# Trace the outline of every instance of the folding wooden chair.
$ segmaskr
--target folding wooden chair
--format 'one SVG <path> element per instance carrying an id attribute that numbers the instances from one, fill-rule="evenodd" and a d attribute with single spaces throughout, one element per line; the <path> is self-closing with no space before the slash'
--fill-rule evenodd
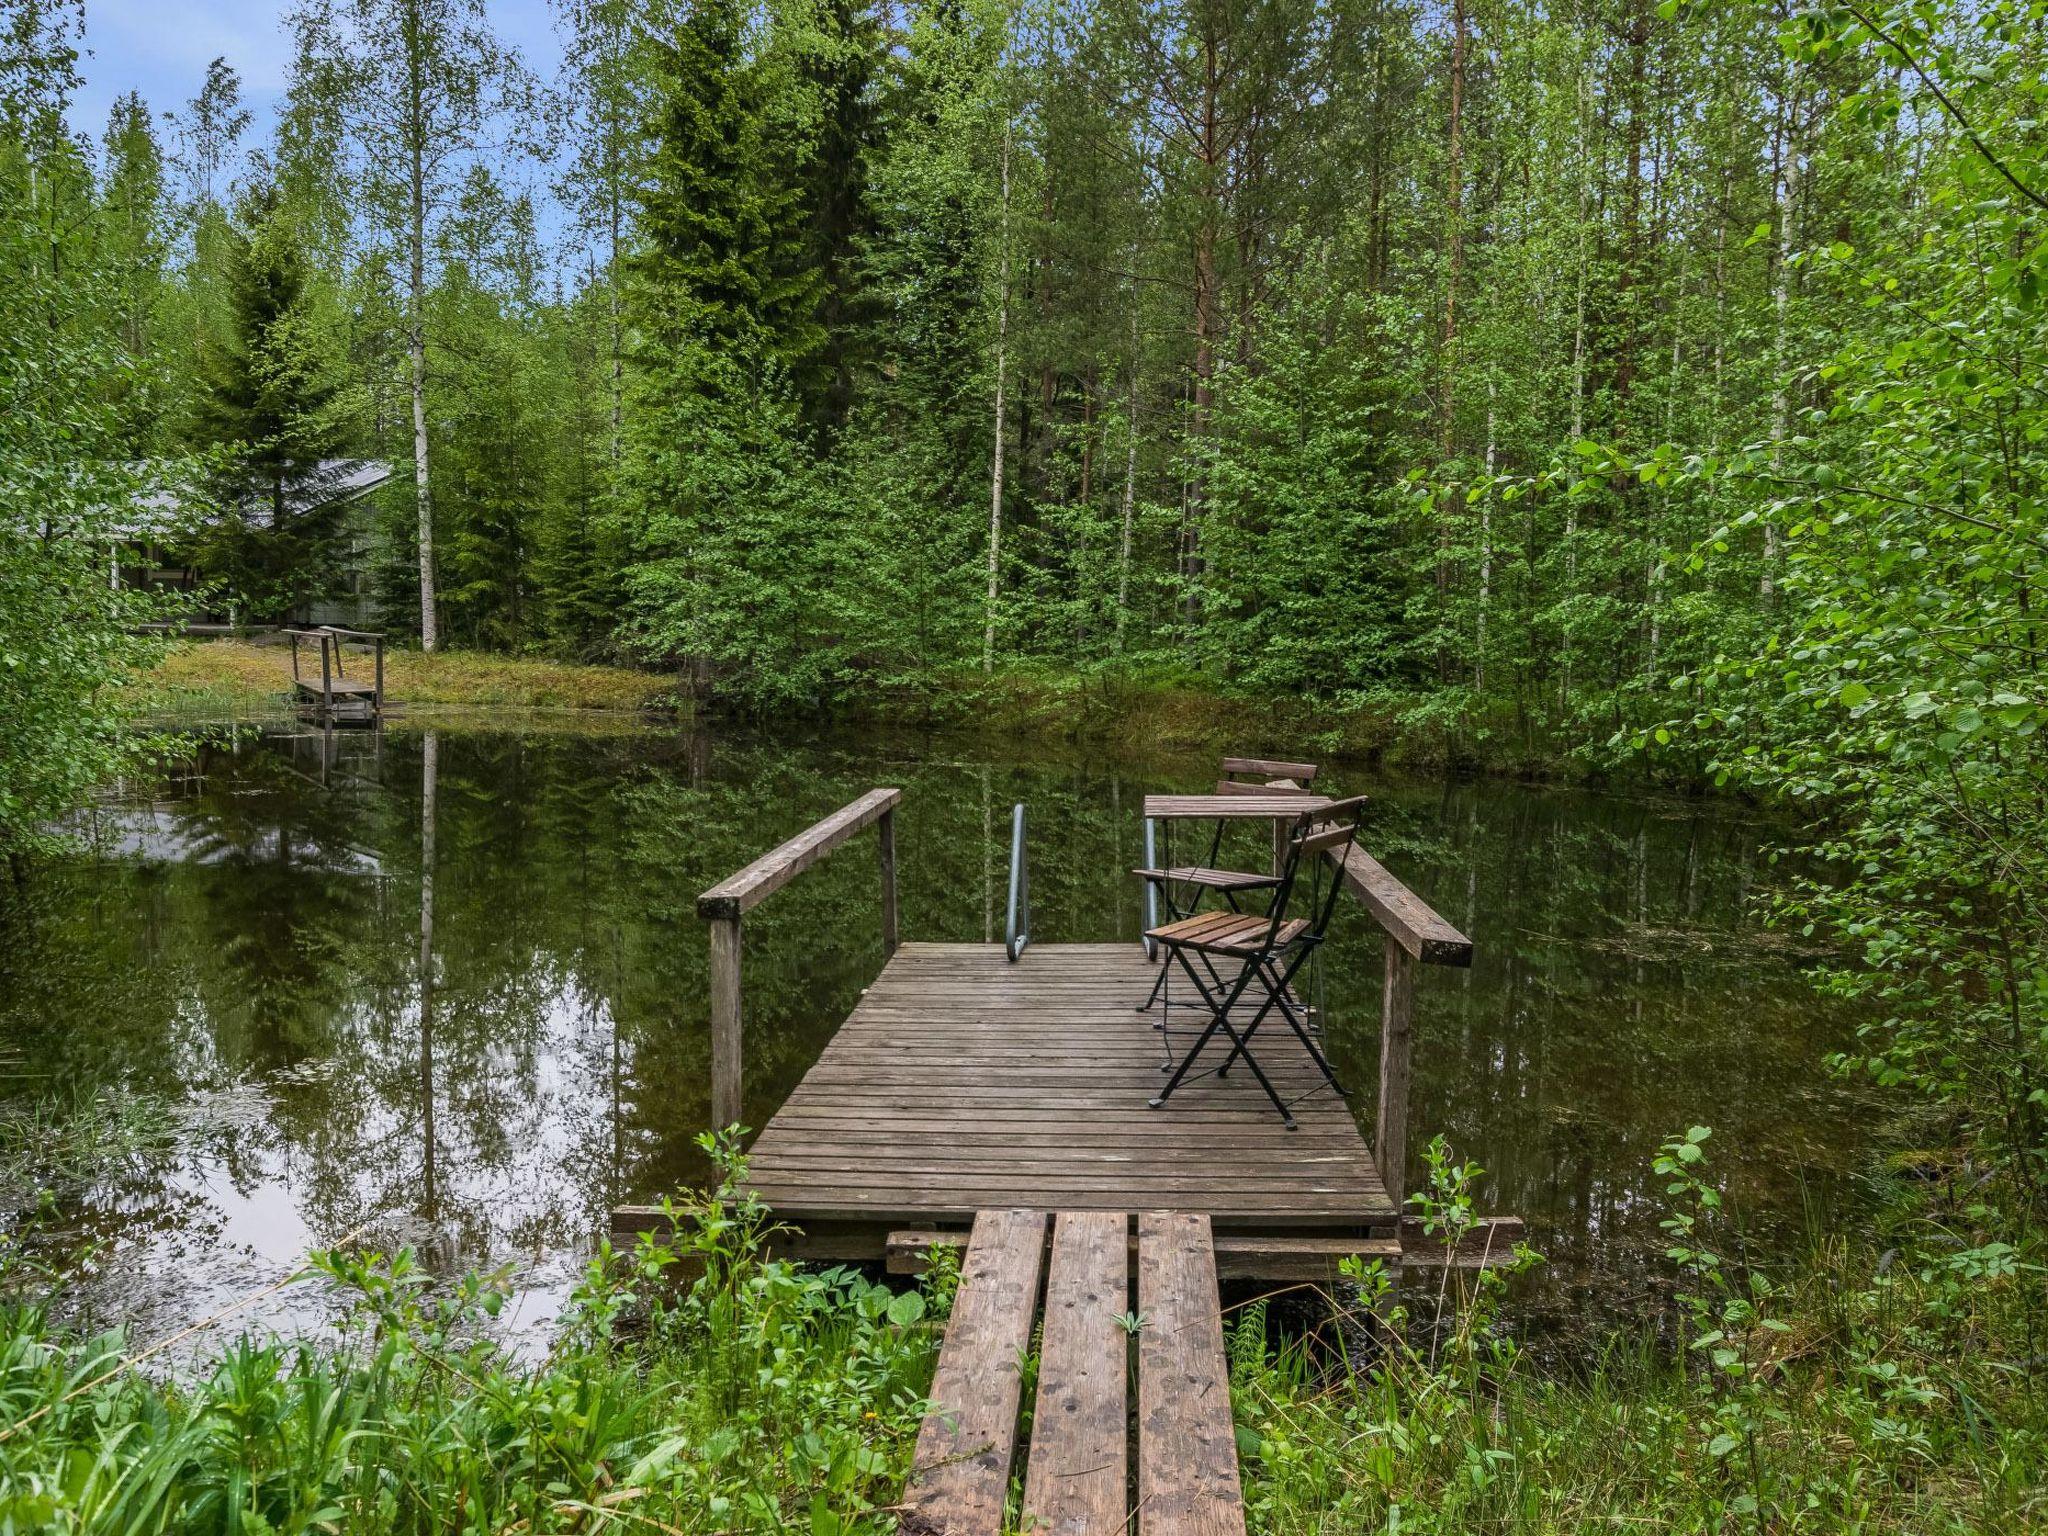
<path id="1" fill-rule="evenodd" d="M 1219 911 L 1193 914 L 1153 929 L 1146 935 L 1165 946 L 1200 994 L 1211 1017 L 1150 1107 L 1161 1108 L 1185 1079 L 1202 1050 L 1220 1030 L 1231 1041 L 1228 1055 L 1212 1072 L 1222 1077 L 1241 1057 L 1291 1130 L 1296 1128 L 1291 1101 L 1281 1099 L 1250 1048 L 1258 1029 L 1276 1006 L 1332 1091 L 1346 1094 L 1309 1027 L 1288 998 L 1292 978 L 1323 943 L 1343 882 L 1321 866 L 1329 851 L 1348 847 L 1356 837 L 1365 797 L 1336 802 L 1297 823 L 1266 914 Z M 1289 918 L 1286 913 L 1305 859 L 1311 860 L 1312 895 L 1306 917 Z M 1256 982 L 1263 996 L 1255 1012 L 1241 1028 L 1230 1016 Z M 1237 962 L 1236 975 L 1225 978 L 1217 962 Z"/>
<path id="2" fill-rule="evenodd" d="M 1197 913 L 1207 892 L 1217 891 L 1230 911 L 1240 911 L 1239 898 L 1255 891 L 1270 890 L 1280 882 L 1277 870 L 1265 874 L 1218 867 L 1226 823 L 1217 821 L 1205 861 L 1197 864 L 1139 868 L 1132 873 L 1156 888 L 1170 921 Z M 1318 764 L 1226 756 L 1220 762 L 1216 794 L 1308 794 L 1319 769 Z M 1136 1011 L 1147 1012 L 1164 998 L 1172 1006 L 1168 990 L 1169 967 L 1163 965 L 1149 993 Z M 1193 893 L 1183 906 L 1181 892 Z"/>

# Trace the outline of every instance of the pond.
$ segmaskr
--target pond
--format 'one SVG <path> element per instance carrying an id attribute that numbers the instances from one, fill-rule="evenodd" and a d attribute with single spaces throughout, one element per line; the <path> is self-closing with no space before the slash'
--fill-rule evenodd
<path id="1" fill-rule="evenodd" d="M 706 1171 L 692 1139 L 709 1121 L 707 950 L 693 895 L 872 784 L 897 783 L 902 927 L 908 939 L 1001 940 L 1011 804 L 1030 805 L 1036 940 L 1136 940 L 1141 794 L 1212 779 L 1207 757 L 1118 758 L 857 733 L 778 741 L 731 730 L 428 729 L 415 724 L 372 734 L 279 730 L 197 747 L 156 776 L 112 786 L 82 823 L 83 847 L 0 901 L 0 1221 L 58 1278 L 67 1316 L 159 1334 L 250 1296 L 343 1236 L 387 1249 L 410 1244 L 436 1273 L 510 1265 L 520 1288 L 515 1329 L 543 1334 L 616 1203 L 656 1198 Z M 1424 969 L 1417 985 L 1411 1144 L 1438 1133 L 1486 1169 L 1481 1209 L 1524 1215 L 1548 1265 L 1519 1291 L 1516 1312 L 1533 1332 L 1573 1340 L 1659 1313 L 1663 1295 L 1657 1142 L 1705 1122 L 1750 1254 L 1794 1256 L 1815 1218 L 1851 1196 L 1872 1113 L 1820 1066 L 1852 1024 L 1806 985 L 1798 951 L 1745 915 L 1774 879 L 1770 832 L 1727 807 L 1481 783 L 1399 784 L 1336 770 L 1334 787 L 1373 794 L 1365 843 L 1477 944 L 1470 971 Z M 794 1085 L 881 964 L 872 835 L 808 872 L 748 918 L 745 1106 L 758 1127 Z M 1380 936 L 1361 906 L 1344 903 L 1323 972 L 1329 1041 L 1340 1072 L 1369 1085 L 1376 1076 Z M 317 1288 L 284 1288 L 236 1312 L 236 1326 L 310 1327 L 324 1306 Z"/>

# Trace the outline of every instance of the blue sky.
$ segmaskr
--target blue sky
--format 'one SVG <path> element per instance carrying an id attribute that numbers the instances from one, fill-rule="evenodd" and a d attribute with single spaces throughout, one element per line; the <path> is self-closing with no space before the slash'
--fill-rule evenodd
<path id="1" fill-rule="evenodd" d="M 112 101 L 128 88 L 140 91 L 155 116 L 184 110 L 203 82 L 209 61 L 224 55 L 242 77 L 245 100 L 255 117 L 243 148 L 264 144 L 287 82 L 291 48 L 281 20 L 289 7 L 285 0 L 86 0 L 86 55 L 79 64 L 85 82 L 71 109 L 72 126 L 97 140 L 102 135 Z M 561 58 L 549 0 L 487 0 L 487 12 L 499 38 L 517 48 L 535 72 L 550 80 Z"/>

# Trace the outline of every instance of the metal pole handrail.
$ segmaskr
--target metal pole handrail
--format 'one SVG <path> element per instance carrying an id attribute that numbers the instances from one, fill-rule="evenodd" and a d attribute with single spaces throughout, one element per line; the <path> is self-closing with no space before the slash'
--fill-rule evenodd
<path id="1" fill-rule="evenodd" d="M 1030 905 L 1028 865 L 1026 854 L 1026 806 L 1020 801 L 1014 806 L 1011 855 L 1010 860 L 1005 949 L 1009 961 L 1016 962 L 1029 943 Z"/>
<path id="2" fill-rule="evenodd" d="M 1142 942 L 1147 961 L 1156 960 L 1158 948 L 1157 941 L 1148 936 L 1158 925 L 1158 887 L 1155 881 L 1146 878 L 1143 882 L 1144 928 L 1147 935 Z M 1146 870 L 1158 868 L 1155 854 L 1156 824 L 1154 819 L 1147 817 L 1143 823 L 1143 863 Z"/>

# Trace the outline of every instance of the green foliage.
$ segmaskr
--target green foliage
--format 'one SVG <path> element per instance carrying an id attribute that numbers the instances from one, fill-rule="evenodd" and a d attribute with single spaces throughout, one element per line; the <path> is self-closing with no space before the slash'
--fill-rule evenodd
<path id="1" fill-rule="evenodd" d="M 0 850 L 13 862 L 133 750 L 116 736 L 121 688 L 151 647 L 130 634 L 130 626 L 157 615 L 157 603 L 109 582 L 120 541 L 140 515 L 144 494 L 158 487 L 150 468 L 128 460 L 134 438 L 121 404 L 139 394 L 138 365 L 100 328 L 125 275 L 99 252 L 83 146 L 71 138 L 62 120 L 76 58 L 68 17 L 34 8 L 5 13 L 5 63 L 0 68 L 0 466 L 0 747 Z"/>
<path id="2" fill-rule="evenodd" d="M 2038 1396 L 2008 1362 L 2040 1325 L 2040 1291 L 2022 1257 L 2005 1247 L 1949 1254 L 1922 1267 L 1884 1265 L 1868 1252 L 1834 1245 L 1780 1289 L 1720 1253 L 1740 1240 L 1707 1173 L 1703 1127 L 1667 1142 L 1658 1164 L 1669 1180 L 1683 1350 L 1675 1362 L 1659 1341 L 1618 1342 L 1585 1374 L 1547 1372 L 1499 1326 L 1497 1305 L 1486 1282 L 1457 1309 L 1439 1309 L 1428 1352 L 1411 1343 L 1409 1318 L 1376 1268 L 1352 1270 L 1357 1292 L 1343 1299 L 1345 1343 L 1333 1360 L 1304 1342 L 1269 1354 L 1258 1308 L 1247 1309 L 1233 1337 L 1233 1392 L 1248 1509 L 1254 1528 L 1272 1531 L 1563 1532 L 1618 1525 L 1677 1530 L 2022 1531 L 2036 1523 L 2044 1416 Z M 1431 1150 L 1429 1189 L 1415 1203 L 1441 1232 L 1459 1233 L 1476 1170 L 1455 1164 L 1439 1144 Z M 1459 1278 L 1448 1271 L 1428 1284 L 1444 1296 Z"/>
<path id="3" fill-rule="evenodd" d="M 1986 1198 L 2016 1223 L 2041 1210 L 2048 1170 L 2048 943 L 2035 896 L 2048 872 L 2048 764 L 2039 730 L 2047 690 L 2034 594 L 2048 570 L 2044 401 L 2030 379 L 2048 336 L 2038 276 L 2048 165 L 2028 134 L 1988 147 L 2016 105 L 2044 96 L 2039 54 L 2011 45 L 2032 12 L 1999 5 L 1949 25 L 1947 10 L 1812 13 L 1786 31 L 1788 53 L 1818 66 L 1856 57 L 1905 67 L 1842 108 L 1854 125 L 1889 125 L 1911 110 L 1944 112 L 1953 128 L 1928 176 L 1939 189 L 1922 219 L 1859 249 L 1839 240 L 1809 259 L 1857 303 L 1855 330 L 1812 374 L 1821 398 L 1786 442 L 1689 460 L 1667 451 L 1632 467 L 1635 479 L 1660 488 L 1707 484 L 1742 509 L 1709 535 L 1692 564 L 1710 572 L 1761 525 L 1783 547 L 1782 619 L 1757 647 L 1716 653 L 1693 675 L 1676 679 L 1682 713 L 1636 738 L 1696 750 L 1714 777 L 1809 808 L 1825 870 L 1779 902 L 1778 921 L 1839 941 L 1854 960 L 1822 972 L 1822 985 L 1871 1004 L 1862 1046 L 1839 1064 L 1887 1086 L 1916 1089 L 1946 1135 L 1971 1143 L 2001 1176 Z"/>
<path id="4" fill-rule="evenodd" d="M 200 520 L 189 537 L 192 557 L 220 586 L 222 599 L 246 621 L 288 619 L 336 581 L 343 506 L 333 501 L 326 463 L 346 447 L 351 405 L 331 363 L 332 342 L 316 307 L 309 254 L 275 183 L 259 180 L 240 199 L 235 224 L 225 231 L 229 333 L 222 347 L 202 351 L 193 436 L 198 443 L 226 449 L 226 460 L 211 486 L 220 517 Z"/>
<path id="5" fill-rule="evenodd" d="M 677 1212 L 674 1243 L 646 1239 L 626 1253 L 600 1246 L 545 1358 L 525 1361 L 487 1340 L 507 1293 L 505 1276 L 473 1276 L 435 1291 L 411 1255 L 319 1254 L 313 1267 L 346 1307 L 336 1342 L 237 1342 L 192 1376 L 166 1383 L 135 1367 L 130 1343 L 117 1332 L 86 1340 L 58 1332 L 39 1308 L 14 1304 L 0 1312 L 0 1525 L 15 1530 L 382 1533 L 448 1529 L 582 1531 L 623 1522 L 673 1531 L 889 1533 L 933 1360 L 923 1293 L 895 1293 L 849 1270 L 803 1271 L 764 1256 L 766 1214 L 732 1187 L 742 1170 L 726 1143 L 713 1144 L 724 1176 L 716 1189 Z M 678 1291 L 676 1270 L 701 1271 Z"/>

